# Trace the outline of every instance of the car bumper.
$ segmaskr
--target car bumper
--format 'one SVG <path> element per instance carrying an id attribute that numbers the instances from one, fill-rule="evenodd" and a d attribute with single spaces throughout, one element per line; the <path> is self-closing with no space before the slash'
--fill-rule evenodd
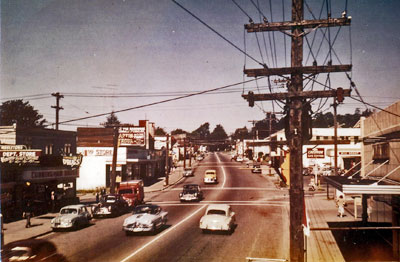
<path id="1" fill-rule="evenodd" d="M 217 183 L 217 180 L 209 179 L 204 179 L 204 183 L 209 184 L 213 184 Z"/>
<path id="2" fill-rule="evenodd" d="M 197 196 L 184 196 L 179 198 L 181 199 L 179 200 L 184 201 L 199 201 L 199 197 Z"/>
<path id="3" fill-rule="evenodd" d="M 152 231 L 152 227 L 123 227 L 123 231 L 132 232 L 147 232 Z"/>
<path id="4" fill-rule="evenodd" d="M 224 225 L 212 224 L 210 225 L 200 225 L 200 229 L 204 230 L 217 231 L 229 231 L 230 229 L 229 225 Z"/>
<path id="5" fill-rule="evenodd" d="M 63 229 L 72 228 L 73 226 L 74 225 L 67 223 L 69 224 L 63 223 L 55 223 L 57 224 L 53 224 L 52 223 L 51 228 L 56 229 Z"/>

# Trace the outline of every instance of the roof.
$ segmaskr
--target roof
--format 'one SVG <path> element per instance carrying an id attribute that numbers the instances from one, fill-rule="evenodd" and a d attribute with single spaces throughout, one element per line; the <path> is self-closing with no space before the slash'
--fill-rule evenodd
<path id="1" fill-rule="evenodd" d="M 228 211 L 230 207 L 228 204 L 210 204 L 207 208 L 207 210 L 213 210 L 211 209 L 220 210 Z"/>
<path id="2" fill-rule="evenodd" d="M 384 180 L 377 183 L 378 181 L 373 179 L 351 178 L 344 176 L 329 176 L 325 178 L 326 182 L 342 192 L 346 194 L 367 194 L 371 195 L 375 194 L 380 195 L 400 195 L 400 185 L 398 184 L 392 183 L 388 180 Z"/>

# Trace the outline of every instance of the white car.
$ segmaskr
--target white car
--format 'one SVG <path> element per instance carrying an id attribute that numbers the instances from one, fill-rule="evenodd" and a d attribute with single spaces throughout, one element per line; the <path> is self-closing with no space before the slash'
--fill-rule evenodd
<path id="1" fill-rule="evenodd" d="M 85 205 L 79 204 L 75 205 L 72 205 L 66 206 L 62 208 L 57 216 L 51 220 L 51 226 L 54 230 L 59 229 L 76 228 L 87 225 L 89 224 L 92 217 L 90 213 L 88 211 Z"/>
<path id="2" fill-rule="evenodd" d="M 243 162 L 243 157 L 239 156 L 237 156 L 236 161 L 239 162 Z"/>
<path id="3" fill-rule="evenodd" d="M 208 206 L 204 216 L 200 219 L 200 229 L 205 233 L 209 231 L 224 231 L 232 233 L 235 227 L 235 212 L 232 211 L 230 205 L 224 204 L 212 204 Z"/>
<path id="4" fill-rule="evenodd" d="M 183 176 L 186 177 L 193 176 L 194 175 L 193 172 L 192 168 L 185 168 L 183 172 Z"/>
<path id="5" fill-rule="evenodd" d="M 162 210 L 162 208 L 157 205 L 149 204 L 144 205 L 140 205 L 135 208 L 132 215 L 125 219 L 123 223 L 123 232 L 124 230 L 127 236 L 131 233 L 140 232 L 150 232 L 154 233 L 166 224 L 167 220 L 168 212 Z"/>
<path id="6" fill-rule="evenodd" d="M 218 183 L 218 179 L 216 170 L 206 170 L 204 176 L 204 183 L 207 184 L 216 184 Z"/>

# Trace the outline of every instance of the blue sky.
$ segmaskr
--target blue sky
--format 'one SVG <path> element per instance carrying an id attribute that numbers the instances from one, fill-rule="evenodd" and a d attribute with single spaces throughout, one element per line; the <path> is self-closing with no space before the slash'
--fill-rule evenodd
<path id="1" fill-rule="evenodd" d="M 12 98 L 25 98 L 51 123 L 55 122 L 54 98 L 50 94 L 58 91 L 65 96 L 59 103 L 65 108 L 59 113 L 62 121 L 125 109 L 170 98 L 172 96 L 159 96 L 159 93 L 183 92 L 188 93 L 211 89 L 243 81 L 243 68 L 258 68 L 258 65 L 242 54 L 171 1 L 163 0 L 98 0 L 90 1 L 72 0 L 1 0 L 1 76 L 0 103 Z M 400 47 L 399 20 L 400 1 L 390 0 L 348 0 L 348 15 L 352 16 L 351 37 L 351 50 L 348 26 L 341 28 L 334 47 L 342 63 L 353 63 L 352 77 L 365 100 L 380 107 L 385 107 L 400 99 L 399 76 L 400 61 L 399 56 Z M 169 131 L 177 128 L 192 131 L 205 122 L 210 122 L 211 128 L 220 123 L 229 134 L 239 127 L 250 126 L 249 120 L 260 120 L 264 118 L 264 111 L 281 111 L 278 105 L 264 102 L 250 109 L 241 96 L 243 85 L 239 85 L 229 93 L 204 95 L 117 114 L 122 122 L 136 124 L 139 119 L 147 119 Z M 246 52 L 259 61 L 266 60 L 270 67 L 275 66 L 266 58 L 272 54 L 268 39 L 272 34 L 257 34 L 261 46 L 262 58 L 258 47 L 255 34 L 244 34 L 243 25 L 248 23 L 248 17 L 230 0 L 201 1 L 191 0 L 180 0 L 179 2 L 213 28 L 242 49 L 246 40 Z M 270 1 L 253 0 L 270 21 L 283 21 L 282 1 L 272 0 L 272 18 L 270 10 Z M 274 36 L 278 67 L 289 63 L 290 39 L 286 38 L 286 62 L 285 58 L 283 33 L 275 32 Z M 60 129 L 75 130 L 77 126 L 94 126 L 105 121 L 105 116 L 62 125 Z M 250 0 L 235 0 L 257 23 L 260 14 Z M 363 105 L 347 97 L 344 104 L 339 107 L 339 113 L 354 112 L 355 108 L 366 109 Z M 345 74 L 333 74 L 331 78 L 331 87 L 350 87 Z M 266 80 L 260 80 L 244 85 L 262 93 L 268 92 Z M 332 17 L 339 17 L 345 6 L 346 0 L 332 1 Z M 307 4 L 312 8 L 314 15 L 319 16 L 323 0 L 307 0 Z M 127 97 L 112 98 L 108 96 L 127 93 L 153 93 L 154 97 Z M 326 42 L 319 51 L 318 63 L 322 65 L 328 49 Z M 285 1 L 285 21 L 290 19 L 290 1 Z M 324 101 L 315 101 L 312 108 L 316 111 Z M 317 32 L 315 54 L 322 34 Z M 83 94 L 97 94 L 102 97 L 79 97 Z M 321 109 L 328 113 L 330 100 Z M 330 32 L 333 39 L 338 29 L 333 27 Z M 274 90 L 281 92 L 286 89 L 273 86 Z M 322 76 L 318 80 L 325 83 L 327 76 Z M 306 11 L 306 18 L 311 20 L 311 14 Z M 321 17 L 326 18 L 325 5 Z M 305 46 L 305 61 L 309 51 Z M 313 32 L 308 36 L 311 43 Z M 333 63 L 339 62 L 333 57 Z M 313 63 L 311 58 L 306 63 Z M 263 42 L 266 38 L 266 49 Z M 324 88 L 316 86 L 320 91 Z"/>

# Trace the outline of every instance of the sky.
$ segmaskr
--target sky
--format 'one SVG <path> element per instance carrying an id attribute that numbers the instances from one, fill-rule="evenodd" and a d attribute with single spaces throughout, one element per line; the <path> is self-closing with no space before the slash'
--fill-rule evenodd
<path id="1" fill-rule="evenodd" d="M 228 134 L 243 126 L 252 127 L 249 121 L 265 119 L 265 112 L 282 112 L 283 103 L 267 101 L 259 102 L 252 109 L 241 96 L 243 92 L 270 93 L 268 80 L 249 78 L 243 75 L 243 68 L 260 68 L 259 63 L 265 63 L 269 67 L 281 67 L 290 66 L 290 38 L 281 32 L 258 34 L 244 32 L 244 25 L 249 23 L 249 16 L 256 22 L 260 22 L 260 13 L 270 21 L 277 22 L 291 19 L 291 1 L 285 0 L 176 0 L 231 43 L 226 41 L 172 1 L 168 0 L 1 0 L 1 76 L 0 103 L 16 98 L 28 101 L 52 125 L 55 121 L 55 97 L 50 94 L 58 92 L 64 96 L 60 101 L 60 122 L 137 107 L 189 94 L 240 83 L 219 93 L 213 92 L 133 110 L 117 113 L 118 119 L 123 123 L 138 124 L 139 119 L 147 119 L 168 131 L 179 128 L 191 132 L 205 122 L 210 122 L 211 131 L 217 124 L 221 124 Z M 400 8 L 400 0 L 305 0 L 305 19 L 327 18 L 326 1 L 333 17 L 340 17 L 345 8 L 352 19 L 352 26 L 307 31 L 307 39 L 304 43 L 304 56 L 303 65 L 311 65 L 314 57 L 319 66 L 331 59 L 333 64 L 353 64 L 353 70 L 349 74 L 365 101 L 381 108 L 385 108 L 400 99 L 400 89 L 398 84 L 400 76 L 400 18 L 397 13 Z M 321 84 L 305 85 L 305 90 L 323 90 L 325 86 L 350 88 L 349 80 L 343 72 L 320 76 L 316 80 Z M 85 126 L 97 126 L 106 120 L 106 115 L 62 124 L 59 129 L 70 130 Z M 338 108 L 338 114 L 353 113 L 357 107 L 365 111 L 365 105 L 347 97 Z M 314 112 L 332 112 L 331 99 L 318 99 L 312 103 Z M 285 92 L 287 88 L 273 82 L 279 78 L 271 77 L 271 88 L 272 92 Z M 329 45 L 324 41 L 322 31 L 331 40 L 334 52 L 329 55 Z M 240 82 L 254 80 L 244 85 Z"/>

